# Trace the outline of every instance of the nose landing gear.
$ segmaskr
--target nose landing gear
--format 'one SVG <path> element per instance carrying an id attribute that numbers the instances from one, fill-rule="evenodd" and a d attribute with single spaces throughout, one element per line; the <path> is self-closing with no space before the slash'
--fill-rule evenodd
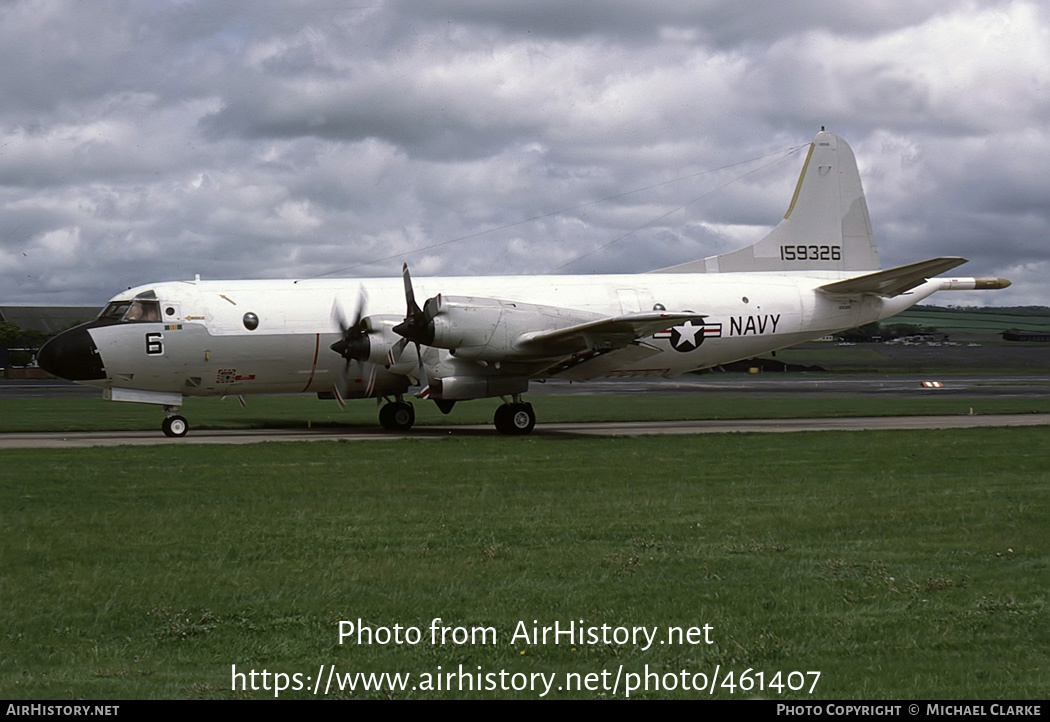
<path id="1" fill-rule="evenodd" d="M 177 414 L 178 407 L 165 407 L 165 410 L 168 414 L 162 424 L 163 433 L 168 437 L 176 438 L 185 436 L 188 431 L 188 421 L 182 416 Z"/>

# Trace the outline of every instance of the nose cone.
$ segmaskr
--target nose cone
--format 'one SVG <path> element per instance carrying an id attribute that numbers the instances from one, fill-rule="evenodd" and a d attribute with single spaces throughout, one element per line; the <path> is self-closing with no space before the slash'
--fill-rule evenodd
<path id="1" fill-rule="evenodd" d="M 75 327 L 56 336 L 44 344 L 37 353 L 37 364 L 46 371 L 61 378 L 74 381 L 82 381 L 104 379 L 105 374 L 101 358 L 86 325 Z"/>

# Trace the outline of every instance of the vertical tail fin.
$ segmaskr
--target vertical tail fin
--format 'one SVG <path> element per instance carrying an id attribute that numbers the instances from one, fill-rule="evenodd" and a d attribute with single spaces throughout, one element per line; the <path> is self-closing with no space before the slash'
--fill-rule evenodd
<path id="1" fill-rule="evenodd" d="M 823 270 L 834 271 L 869 271 L 881 268 L 855 157 L 849 145 L 837 135 L 821 130 L 811 144 L 791 202 L 783 219 L 766 238 L 747 248 L 663 269 L 657 272 L 697 273 L 702 272 L 783 271 Z"/>

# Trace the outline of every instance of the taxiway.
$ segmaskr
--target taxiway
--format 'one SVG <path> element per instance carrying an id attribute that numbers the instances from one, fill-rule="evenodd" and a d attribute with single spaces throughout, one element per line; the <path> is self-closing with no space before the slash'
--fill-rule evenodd
<path id="1" fill-rule="evenodd" d="M 998 415 L 926 416 L 781 419 L 555 423 L 537 424 L 532 436 L 551 438 L 594 437 L 627 437 L 653 435 L 683 435 L 725 433 L 782 433 L 812 431 L 844 431 L 977 428 L 986 427 L 1050 426 L 1050 414 L 1004 414 Z M 158 431 L 119 431 L 12 433 L 0 435 L 0 449 L 27 448 L 83 448 L 87 447 L 222 444 L 243 444 L 297 441 L 384 441 L 398 439 L 434 439 L 462 437 L 496 436 L 491 425 L 420 425 L 407 432 L 398 434 L 385 431 L 379 427 L 315 428 L 213 431 L 198 431 L 177 439 L 167 438 Z"/>

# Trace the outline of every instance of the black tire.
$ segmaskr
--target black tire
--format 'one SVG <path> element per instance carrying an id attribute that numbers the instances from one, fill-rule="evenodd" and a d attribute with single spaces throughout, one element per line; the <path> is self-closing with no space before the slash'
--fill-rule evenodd
<path id="1" fill-rule="evenodd" d="M 536 423 L 536 418 L 531 403 L 510 403 L 497 407 L 494 417 L 494 424 L 498 432 L 505 435 L 527 435 L 531 433 Z"/>
<path id="2" fill-rule="evenodd" d="M 184 437 L 188 432 L 188 422 L 183 416 L 176 415 L 166 417 L 162 424 L 162 429 L 164 434 L 169 437 L 176 438 Z"/>
<path id="3" fill-rule="evenodd" d="M 384 405 L 380 410 L 379 417 L 380 423 L 384 429 L 391 431 L 404 431 L 408 430 L 413 426 L 415 418 L 414 409 L 412 404 L 405 402 L 394 402 Z"/>

